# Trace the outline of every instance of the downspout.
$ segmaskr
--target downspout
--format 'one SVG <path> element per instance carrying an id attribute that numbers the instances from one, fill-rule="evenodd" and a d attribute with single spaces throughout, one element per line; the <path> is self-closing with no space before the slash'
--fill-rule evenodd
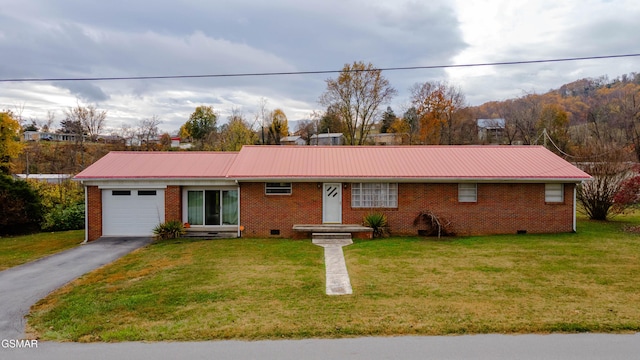
<path id="1" fill-rule="evenodd" d="M 88 191 L 87 186 L 83 184 L 84 186 L 85 207 L 85 211 L 84 209 L 85 215 L 85 238 L 83 242 L 80 244 L 86 244 L 88 241 L 88 220 L 89 222 L 88 213 L 89 208 L 88 205 Z"/>
<path id="2" fill-rule="evenodd" d="M 573 195 L 573 232 L 575 233 L 577 230 L 577 218 L 576 220 L 577 205 L 576 201 L 577 197 L 577 188 L 578 184 L 574 184 Z"/>
<path id="3" fill-rule="evenodd" d="M 238 198 L 238 202 L 237 206 L 238 206 L 237 233 L 238 238 L 242 237 L 241 236 L 241 223 L 240 218 L 241 220 L 240 205 L 240 186 L 237 180 L 235 180 L 235 181 L 237 185 Z"/>

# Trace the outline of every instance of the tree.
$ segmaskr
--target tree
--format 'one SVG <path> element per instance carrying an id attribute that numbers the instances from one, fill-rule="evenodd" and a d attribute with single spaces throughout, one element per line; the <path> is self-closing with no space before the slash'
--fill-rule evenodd
<path id="1" fill-rule="evenodd" d="M 345 133 L 344 123 L 339 112 L 338 111 L 335 106 L 329 106 L 327 109 L 320 117 L 317 128 L 317 133 Z"/>
<path id="2" fill-rule="evenodd" d="M 157 115 L 153 115 L 152 117 L 145 119 L 141 120 L 138 125 L 138 136 L 141 142 L 141 145 L 148 149 L 153 140 L 155 140 L 159 133 L 158 127 L 161 123 L 161 121 Z"/>
<path id="3" fill-rule="evenodd" d="M 373 67 L 372 63 L 366 64 L 362 62 L 355 62 L 351 64 L 346 64 L 337 79 L 326 79 L 327 88 L 320 98 L 320 103 L 328 108 L 333 106 L 341 118 L 346 129 L 345 134 L 349 145 L 360 145 L 364 144 L 374 119 L 379 117 L 378 110 L 379 106 L 390 101 L 397 92 L 382 75 L 382 71 Z"/>
<path id="4" fill-rule="evenodd" d="M 62 124 L 65 128 L 65 123 L 69 125 L 73 132 L 81 138 L 84 133 L 86 133 L 91 141 L 96 141 L 98 136 L 103 128 L 106 119 L 107 113 L 106 111 L 101 111 L 97 110 L 95 105 L 82 106 L 78 103 L 76 107 L 65 110 L 65 119 Z"/>
<path id="5" fill-rule="evenodd" d="M 0 174 L 10 174 L 12 160 L 18 157 L 22 150 L 22 144 L 19 140 L 20 125 L 17 120 L 14 119 L 10 111 L 6 111 L 4 112 L 0 112 Z"/>
<path id="6" fill-rule="evenodd" d="M 316 126 L 313 120 L 299 120 L 296 125 L 296 130 L 295 134 L 299 135 L 304 140 L 308 146 L 310 142 L 310 138 L 316 131 Z"/>
<path id="7" fill-rule="evenodd" d="M 15 180 L 8 176 L 0 174 L 0 234 L 11 234 L 35 231 L 39 230 L 39 225 L 42 218 L 42 213 L 40 199 L 35 191 L 29 185 L 26 181 L 20 180 Z"/>
<path id="8" fill-rule="evenodd" d="M 568 130 L 569 121 L 567 112 L 557 104 L 551 104 L 543 106 L 536 128 L 540 131 L 545 131 L 555 146 L 549 148 L 556 153 L 566 153 L 569 151 L 570 141 Z"/>
<path id="9" fill-rule="evenodd" d="M 269 129 L 269 138 L 268 143 L 273 144 L 279 145 L 282 137 L 288 136 L 288 121 L 286 116 L 281 109 L 277 109 L 272 111 L 269 116 L 270 120 Z"/>
<path id="10" fill-rule="evenodd" d="M 620 189 L 614 196 L 614 202 L 613 209 L 616 213 L 620 213 L 624 212 L 627 208 L 631 207 L 636 206 L 640 203 L 640 175 L 635 175 L 623 181 L 621 185 Z M 638 174 L 638 168 L 636 168 L 634 172 Z"/>
<path id="11" fill-rule="evenodd" d="M 161 146 L 163 150 L 167 150 L 171 149 L 171 145 L 172 141 L 170 134 L 165 132 L 160 136 L 159 143 Z"/>
<path id="12" fill-rule="evenodd" d="M 628 155 L 624 149 L 596 146 L 591 147 L 592 156 L 591 161 L 584 162 L 583 170 L 592 175 L 593 179 L 583 183 L 578 187 L 577 194 L 577 199 L 585 213 L 593 220 L 607 220 L 614 205 L 616 195 L 620 193 L 625 183 L 631 176 L 631 170 L 627 162 Z"/>
<path id="13" fill-rule="evenodd" d="M 534 143 L 539 136 L 536 126 L 540 118 L 542 106 L 541 97 L 536 94 L 530 94 L 518 98 L 511 104 L 510 113 L 511 118 L 507 120 L 507 123 L 512 122 L 517 130 L 520 138 L 524 144 L 529 145 Z"/>
<path id="14" fill-rule="evenodd" d="M 386 110 L 382 115 L 380 133 L 384 133 L 391 132 L 389 131 L 392 125 L 396 120 L 397 117 L 390 106 L 388 106 Z"/>
<path id="15" fill-rule="evenodd" d="M 422 84 L 415 84 L 411 89 L 411 102 L 416 111 L 420 126 L 420 136 L 422 141 L 427 144 L 453 144 L 457 142 L 455 138 L 455 131 L 459 121 L 459 117 L 457 115 L 465 106 L 464 96 L 458 88 L 451 86 L 445 82 L 426 82 Z"/>
<path id="16" fill-rule="evenodd" d="M 211 106 L 206 106 L 202 105 L 197 107 L 195 110 L 190 116 L 189 120 L 184 125 L 184 129 L 197 144 L 196 145 L 202 148 L 205 141 L 209 138 L 211 134 L 216 132 L 216 128 L 217 116 Z"/>
<path id="17" fill-rule="evenodd" d="M 251 127 L 247 123 L 241 114 L 236 113 L 229 116 L 229 122 L 222 126 L 219 139 L 219 150 L 226 151 L 239 151 L 243 147 L 241 146 L 254 144 L 258 141 L 258 137 Z"/>
<path id="18" fill-rule="evenodd" d="M 418 134 L 420 130 L 420 123 L 418 117 L 417 111 L 415 107 L 411 107 L 403 114 L 402 121 L 407 125 L 403 127 L 409 135 L 409 145 L 414 144 L 417 140 Z"/>
<path id="19" fill-rule="evenodd" d="M 636 160 L 640 162 L 640 85 L 636 84 L 627 84 L 615 90 L 613 96 L 614 111 L 620 127 L 624 129 L 624 133 L 628 143 L 633 144 L 635 152 Z"/>

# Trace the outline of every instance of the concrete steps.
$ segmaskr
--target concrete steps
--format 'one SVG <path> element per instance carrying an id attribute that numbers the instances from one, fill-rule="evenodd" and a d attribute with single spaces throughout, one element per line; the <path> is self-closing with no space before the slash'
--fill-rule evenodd
<path id="1" fill-rule="evenodd" d="M 351 236 L 351 233 L 312 233 L 312 243 L 319 246 L 326 245 L 337 245 L 342 246 L 349 245 L 353 243 Z"/>

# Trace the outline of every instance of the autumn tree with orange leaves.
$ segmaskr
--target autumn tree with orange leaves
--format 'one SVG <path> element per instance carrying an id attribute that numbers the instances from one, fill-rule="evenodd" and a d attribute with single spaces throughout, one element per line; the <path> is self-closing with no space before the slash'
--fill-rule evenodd
<path id="1" fill-rule="evenodd" d="M 411 89 L 411 104 L 416 110 L 418 119 L 420 126 L 420 140 L 425 144 L 450 144 L 461 143 L 456 136 L 456 132 L 461 128 L 461 123 L 465 120 L 461 114 L 461 110 L 465 108 L 465 98 L 461 91 L 445 82 L 426 82 L 421 84 L 415 84 Z"/>

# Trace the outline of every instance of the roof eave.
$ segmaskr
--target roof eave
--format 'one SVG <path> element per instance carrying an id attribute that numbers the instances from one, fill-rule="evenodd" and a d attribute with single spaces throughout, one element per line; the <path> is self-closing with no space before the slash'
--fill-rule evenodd
<path id="1" fill-rule="evenodd" d="M 287 182 L 373 182 L 424 183 L 458 183 L 463 182 L 486 183 L 547 183 L 551 182 L 574 183 L 580 183 L 584 181 L 591 180 L 591 176 L 587 178 L 581 177 L 489 177 L 233 177 L 233 179 L 239 182 L 268 182 L 272 181 Z"/>

